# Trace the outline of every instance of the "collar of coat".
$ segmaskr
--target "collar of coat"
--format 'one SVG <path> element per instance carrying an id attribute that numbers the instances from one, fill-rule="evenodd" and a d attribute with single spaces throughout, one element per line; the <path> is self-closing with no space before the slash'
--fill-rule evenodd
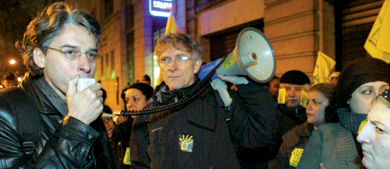
<path id="1" fill-rule="evenodd" d="M 51 87 L 46 81 L 43 76 L 41 77 L 36 76 L 32 76 L 32 74 L 28 73 L 26 73 L 20 86 L 20 87 L 26 91 L 26 94 L 30 96 L 34 101 L 36 105 L 39 112 L 46 114 L 57 114 L 61 113 L 64 117 L 68 114 L 68 110 L 67 103 L 63 100 L 58 95 Z"/>
<path id="2" fill-rule="evenodd" d="M 215 101 L 215 105 L 211 105 L 211 100 L 205 104 L 210 103 L 210 106 L 196 106 L 198 107 L 193 106 L 193 103 L 203 99 L 212 99 L 208 97 L 207 93 L 211 92 L 211 87 L 208 89 L 202 94 L 194 101 L 185 104 L 176 109 L 171 109 L 168 111 L 151 115 L 151 121 L 158 120 L 167 116 L 171 116 L 178 111 L 192 111 L 189 113 L 184 113 L 187 118 L 188 122 L 194 125 L 210 130 L 215 130 L 216 128 L 217 113 L 220 113 L 222 109 L 218 105 Z M 157 89 L 155 94 L 154 99 L 157 103 L 157 105 L 166 104 L 173 103 L 179 100 L 189 96 L 192 92 L 194 87 L 201 81 L 197 78 L 195 82 L 191 85 L 185 88 L 180 89 L 176 90 L 165 90 L 168 88 L 164 82 L 155 89 Z M 148 109 L 156 105 L 156 104 L 148 105 Z M 178 114 L 178 116 L 183 116 L 184 114 Z M 177 112 L 179 113 L 183 113 L 185 112 Z"/>

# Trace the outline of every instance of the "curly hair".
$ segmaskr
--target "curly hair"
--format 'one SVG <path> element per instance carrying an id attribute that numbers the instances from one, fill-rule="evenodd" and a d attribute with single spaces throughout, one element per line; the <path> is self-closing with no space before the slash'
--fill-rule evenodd
<path id="1" fill-rule="evenodd" d="M 27 67 L 33 76 L 43 76 L 43 68 L 38 67 L 33 60 L 33 50 L 36 48 L 40 48 L 46 55 L 46 50 L 45 46 L 48 46 L 57 35 L 62 32 L 66 24 L 74 24 L 85 28 L 91 32 L 95 38 L 97 46 L 99 42 L 99 36 L 101 33 L 101 28 L 99 23 L 97 19 L 90 14 L 83 10 L 74 8 L 63 2 L 57 2 L 45 8 L 42 12 L 38 14 L 36 18 L 31 21 L 27 27 L 24 37 L 22 41 L 18 41 L 15 45 L 18 50 L 22 52 L 24 63 Z"/>
<path id="2" fill-rule="evenodd" d="M 158 58 L 164 53 L 166 49 L 172 46 L 173 47 L 179 50 L 180 50 L 191 53 L 191 57 L 195 59 L 196 60 L 201 58 L 204 51 L 204 49 L 202 45 L 195 39 L 185 34 L 169 34 L 159 39 L 155 48 L 156 54 Z"/>

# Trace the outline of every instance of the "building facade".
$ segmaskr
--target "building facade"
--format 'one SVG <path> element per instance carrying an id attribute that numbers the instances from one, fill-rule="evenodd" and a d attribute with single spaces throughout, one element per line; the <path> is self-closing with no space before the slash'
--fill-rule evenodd
<path id="1" fill-rule="evenodd" d="M 132 83 L 142 79 L 143 75 L 147 74 L 152 77 L 152 85 L 154 85 L 159 73 L 159 69 L 155 60 L 154 49 L 156 40 L 164 35 L 167 18 L 164 14 L 153 12 L 154 9 L 172 10 L 180 33 L 186 33 L 198 39 L 205 48 L 205 53 L 202 57 L 205 63 L 224 57 L 234 49 L 237 36 L 244 27 L 255 27 L 264 33 L 270 41 L 273 47 L 277 62 L 276 75 L 280 76 L 287 71 L 294 69 L 304 71 L 310 78 L 313 73 L 318 51 L 321 51 L 337 61 L 336 68 L 339 72 L 345 63 L 358 57 L 367 57 L 363 46 L 366 39 L 384 0 L 116 0 L 99 0 L 95 2 L 79 2 L 91 9 L 92 13 L 98 17 L 101 23 L 103 32 L 99 46 L 99 51 L 104 57 L 99 62 L 95 78 L 101 81 L 108 94 L 107 104 L 113 109 L 122 110 L 124 105 L 120 95 L 127 83 Z"/>

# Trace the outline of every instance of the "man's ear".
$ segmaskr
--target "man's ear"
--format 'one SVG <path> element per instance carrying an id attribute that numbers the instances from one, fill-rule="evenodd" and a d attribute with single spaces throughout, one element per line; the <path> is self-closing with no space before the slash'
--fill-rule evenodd
<path id="1" fill-rule="evenodd" d="M 201 57 L 199 60 L 198 58 L 195 62 L 194 69 L 194 74 L 197 73 L 202 65 L 203 60 L 202 59 Z"/>
<path id="2" fill-rule="evenodd" d="M 36 65 L 41 68 L 44 68 L 45 66 L 45 59 L 46 59 L 44 54 L 42 50 L 38 48 L 34 48 L 33 51 L 33 60 Z"/>

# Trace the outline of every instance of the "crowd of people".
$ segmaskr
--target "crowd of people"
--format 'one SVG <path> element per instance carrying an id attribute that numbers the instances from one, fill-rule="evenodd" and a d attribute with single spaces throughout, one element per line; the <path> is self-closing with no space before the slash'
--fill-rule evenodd
<path id="1" fill-rule="evenodd" d="M 202 168 L 377 168 L 389 168 L 390 162 L 386 159 L 390 153 L 390 65 L 383 61 L 369 57 L 357 59 L 349 63 L 340 71 L 329 75 L 330 82 L 311 85 L 310 79 L 304 72 L 297 70 L 286 71 L 280 78 L 275 76 L 266 84 L 260 84 L 245 77 L 218 75 L 219 79 L 234 86 L 236 90 L 228 90 L 233 102 L 225 106 L 210 84 L 200 80 L 197 75 L 202 63 L 203 47 L 196 39 L 185 34 L 168 34 L 157 41 L 155 49 L 162 82 L 153 90 L 149 75 L 143 76 L 142 81 L 127 85 L 121 94 L 126 110 L 158 109 L 157 112 L 134 116 L 120 116 L 116 121 L 111 117 L 103 117 L 102 113 L 112 114 L 113 110 L 105 102 L 107 94 L 100 83 L 95 83 L 80 91 L 76 90 L 80 78 L 93 78 L 96 70 L 96 62 L 101 56 L 98 52 L 99 36 L 101 32 L 98 20 L 83 10 L 71 7 L 62 1 L 47 6 L 28 26 L 22 41 L 17 42 L 18 49 L 22 52 L 28 71 L 19 85 L 12 74 L 7 74 L 2 83 L 5 88 L 0 90 L 0 168 Z"/>

